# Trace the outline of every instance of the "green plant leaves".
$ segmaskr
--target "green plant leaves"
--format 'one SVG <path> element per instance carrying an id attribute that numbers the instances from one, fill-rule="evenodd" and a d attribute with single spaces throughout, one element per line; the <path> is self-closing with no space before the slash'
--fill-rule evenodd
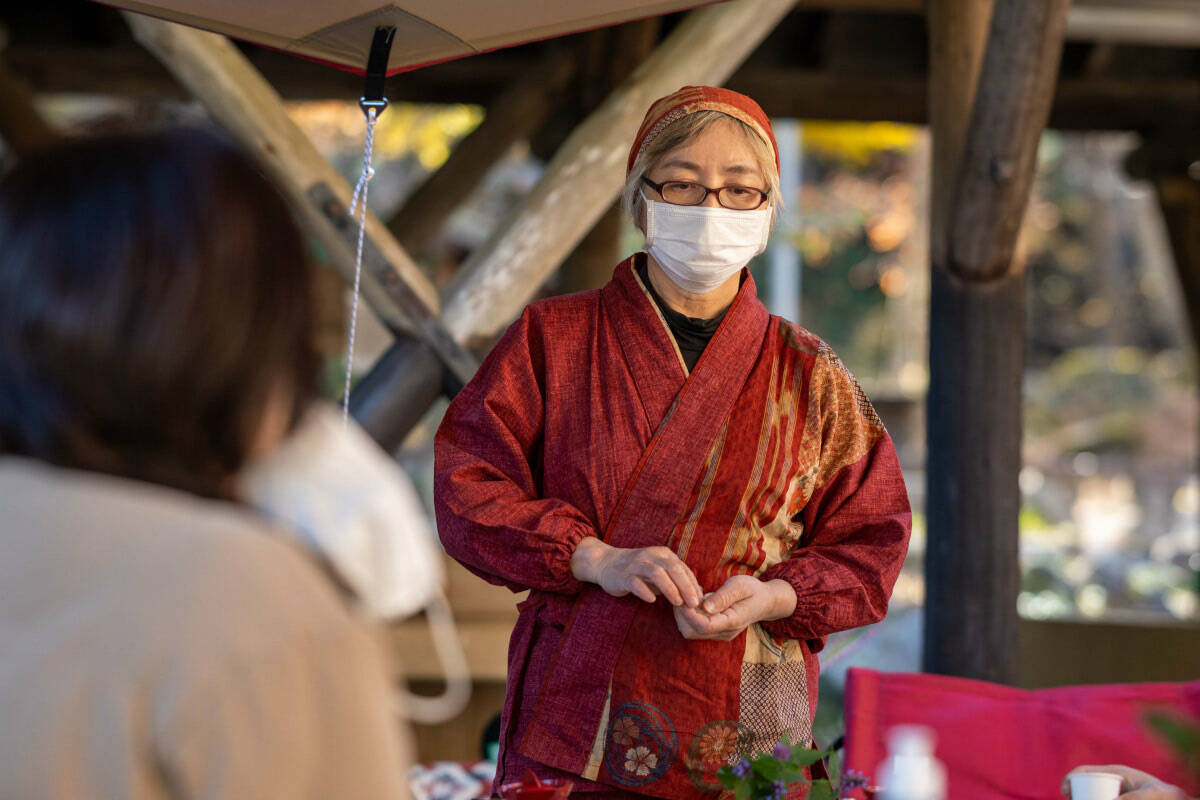
<path id="1" fill-rule="evenodd" d="M 813 781 L 808 794 L 809 800 L 836 800 L 836 794 L 830 781 L 824 779 Z"/>
<path id="2" fill-rule="evenodd" d="M 1200 778 L 1200 726 L 1180 716 L 1161 712 L 1149 712 L 1145 718 L 1147 725 L 1161 737 L 1169 745 L 1196 776 Z"/>

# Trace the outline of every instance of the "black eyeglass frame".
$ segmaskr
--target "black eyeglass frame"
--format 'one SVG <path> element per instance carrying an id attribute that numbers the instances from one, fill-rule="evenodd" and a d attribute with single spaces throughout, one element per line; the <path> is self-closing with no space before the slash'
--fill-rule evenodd
<path id="1" fill-rule="evenodd" d="M 716 194 L 718 202 L 724 209 L 739 211 L 750 211 L 760 209 L 769 197 L 769 190 L 764 190 L 753 187 L 735 184 L 714 188 L 707 187 L 694 181 L 670 180 L 656 183 L 644 175 L 640 178 L 644 183 L 654 189 L 667 202 L 673 205 L 690 206 L 697 206 L 702 205 L 710 194 Z M 671 183 L 680 183 L 694 185 L 704 190 L 704 194 L 696 203 L 675 203 L 666 199 L 661 187 Z M 746 208 L 735 208 L 727 205 L 721 201 L 721 192 L 727 189 L 738 189 L 758 192 L 761 196 L 760 201 L 752 207 Z"/>

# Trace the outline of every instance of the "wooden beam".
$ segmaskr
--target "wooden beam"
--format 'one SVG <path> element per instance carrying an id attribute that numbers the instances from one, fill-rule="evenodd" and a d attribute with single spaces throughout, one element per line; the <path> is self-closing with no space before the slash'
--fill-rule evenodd
<path id="1" fill-rule="evenodd" d="M 789 10 L 794 0 L 735 0 L 692 11 L 636 72 L 572 133 L 547 167 L 546 172 L 509 223 L 471 257 L 448 287 L 444 319 L 454 336 L 462 343 L 489 339 L 508 324 L 616 198 L 623 181 L 626 152 L 647 107 L 655 99 L 688 84 L 722 84 Z"/>
<path id="2" fill-rule="evenodd" d="M 770 116 L 825 120 L 884 121 L 918 124 L 929 123 L 928 78 L 922 74 L 854 74 L 756 65 L 739 70 L 728 82 L 729 87 L 753 96 Z M 1061 78 L 1057 84 L 1048 122 L 1049 128 L 1074 131 L 1158 129 L 1190 124 L 1195 127 L 1200 119 L 1200 78 L 1175 77 L 1133 78 L 1099 76 Z"/>
<path id="3" fill-rule="evenodd" d="M 1076 2 L 1070 10 L 1066 34 L 1068 39 L 1142 45 L 1189 48 L 1200 46 L 1200 13 L 1192 0 L 1142 0 L 1122 6 L 1111 1 L 1102 3 L 1090 2 Z"/>
<path id="4" fill-rule="evenodd" d="M 388 223 L 388 227 L 407 252 L 416 253 L 423 249 L 449 215 L 469 194 L 492 166 L 516 143 L 529 137 L 546 118 L 571 73 L 571 64 L 563 52 L 556 52 L 511 83 L 488 107 L 483 121 L 455 147 L 448 160 L 415 191 Z"/>
<path id="5" fill-rule="evenodd" d="M 447 387 L 444 365 L 428 345 L 405 334 L 398 334 L 395 342 L 378 360 L 352 390 L 349 411 L 369 435 L 389 451 L 394 451 L 442 393 L 455 394 L 460 387 Z"/>
<path id="6" fill-rule="evenodd" d="M 921 124 L 928 123 L 927 79 L 923 72 L 872 73 L 827 71 L 764 64 L 759 57 L 733 75 L 726 84 L 755 98 L 771 117 L 872 121 L 881 120 Z M 1141 75 L 1107 76 L 1102 74 L 1063 77 L 1058 84 L 1048 126 L 1060 130 L 1137 130 L 1177 126 L 1200 119 L 1200 76 L 1147 72 Z M 122 46 L 33 48 L 17 42 L 5 52 L 12 72 L 39 94 L 95 94 L 137 98 L 185 99 L 186 93 L 156 60 L 144 51 Z M 499 93 L 537 65 L 529 57 L 500 51 L 424 68 L 392 80 L 388 89 L 391 100 L 427 103 L 459 102 L 490 105 Z M 285 101 L 356 97 L 361 91 L 361 78 L 283 54 L 251 48 L 248 57 Z"/>
<path id="7" fill-rule="evenodd" d="M 959 163 L 950 213 L 948 267 L 953 275 L 967 281 L 989 281 L 1007 274 L 1032 183 L 1038 145 L 1048 117 L 1057 77 L 1069 0 L 1043 0 L 1039 2 L 999 2 L 993 18 L 962 158 Z"/>
<path id="8" fill-rule="evenodd" d="M 59 135 L 36 107 L 32 91 L 24 81 L 12 73 L 4 62 L 0 59 L 0 136 L 13 153 L 20 158 L 61 139 Z"/>
<path id="9" fill-rule="evenodd" d="M 347 214 L 352 190 L 287 114 L 279 95 L 226 37 L 133 13 L 124 13 L 136 39 L 152 52 L 271 176 L 291 200 L 307 230 L 318 240 L 336 268 L 351 282 L 354 276 L 354 254 L 352 247 L 357 227 Z M 438 321 L 439 300 L 436 290 L 377 218 L 367 214 L 362 281 L 362 297 L 393 331 L 410 331 L 432 348 L 461 382 L 467 380 L 474 371 L 476 361 L 453 341 Z"/>

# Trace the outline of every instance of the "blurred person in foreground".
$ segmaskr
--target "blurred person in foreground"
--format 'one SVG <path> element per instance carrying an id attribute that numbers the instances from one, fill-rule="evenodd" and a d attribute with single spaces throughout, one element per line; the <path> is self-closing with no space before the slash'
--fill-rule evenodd
<path id="1" fill-rule="evenodd" d="M 238 470 L 279 447 L 311 405 L 316 377 L 310 271 L 302 239 L 281 196 L 231 145 L 203 130 L 82 140 L 22 161 L 0 184 L 0 670 L 0 796 L 27 798 L 377 798 L 405 796 L 404 749 L 385 663 L 371 630 L 356 619 L 327 573 L 239 498 Z"/>
<path id="2" fill-rule="evenodd" d="M 1111 765 L 1099 766 L 1086 765 L 1076 767 L 1070 774 L 1089 772 L 1114 774 L 1121 777 L 1121 793 L 1116 800 L 1191 800 L 1183 789 L 1163 781 L 1148 773 L 1123 765 Z M 1070 797 L 1069 775 L 1063 779 L 1061 790 L 1064 796 Z"/>

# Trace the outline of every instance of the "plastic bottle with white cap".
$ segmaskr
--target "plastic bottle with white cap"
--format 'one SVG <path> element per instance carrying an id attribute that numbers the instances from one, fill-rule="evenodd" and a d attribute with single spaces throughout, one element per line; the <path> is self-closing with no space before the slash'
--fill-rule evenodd
<path id="1" fill-rule="evenodd" d="M 923 726 L 906 725 L 893 728 L 888 732 L 888 755 L 877 771 L 877 779 L 882 788 L 881 800 L 946 800 L 946 771 L 944 765 L 934 755 L 935 736 L 932 730 Z"/>

